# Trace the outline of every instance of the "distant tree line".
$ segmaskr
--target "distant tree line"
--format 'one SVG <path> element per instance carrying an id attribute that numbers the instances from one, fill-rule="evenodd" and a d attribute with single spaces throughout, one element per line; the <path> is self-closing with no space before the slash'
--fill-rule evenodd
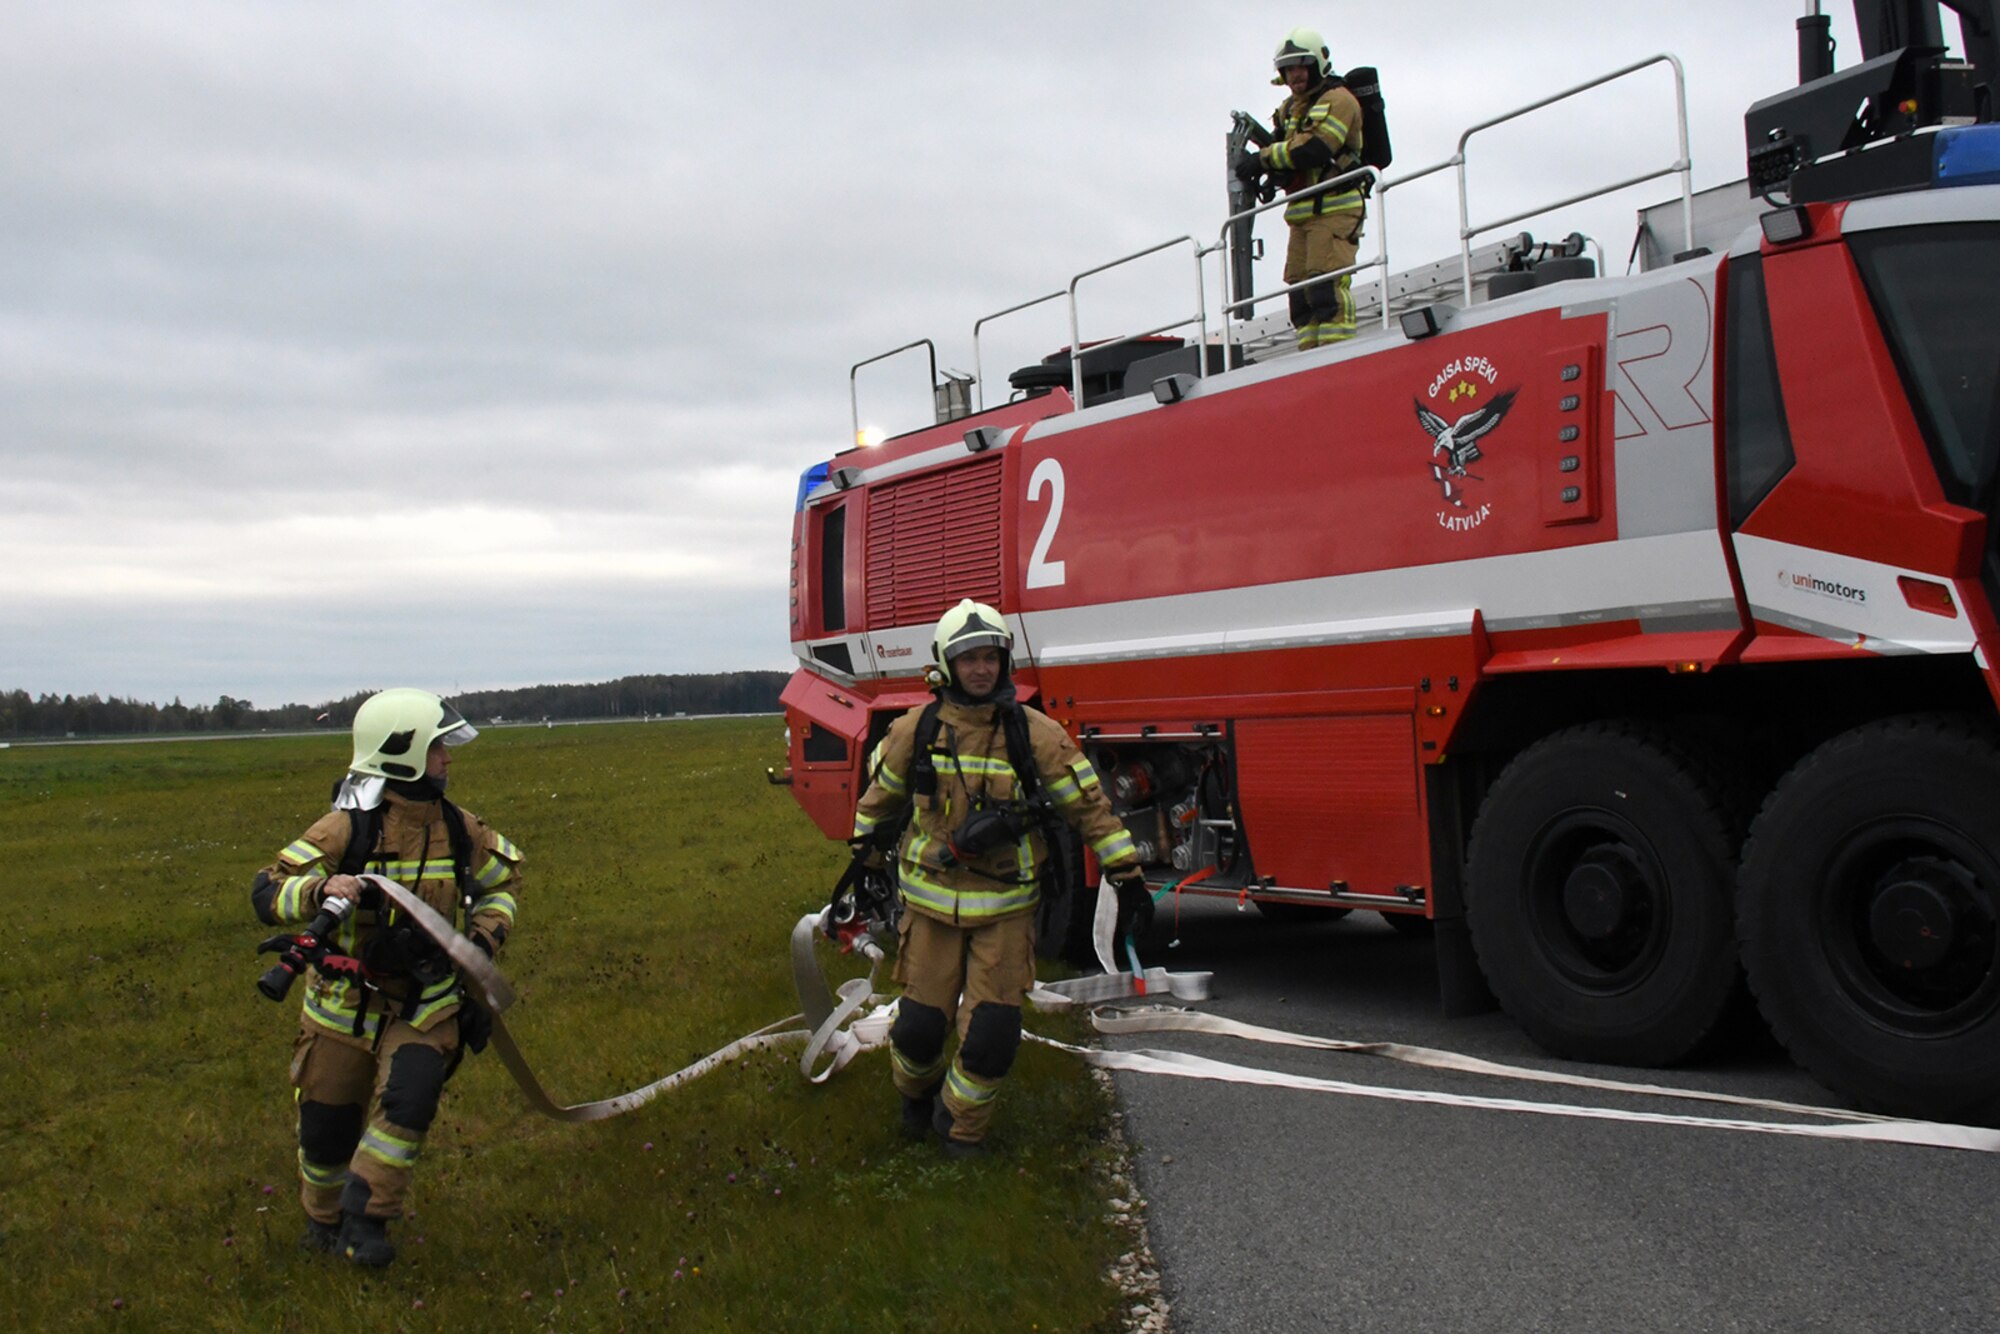
<path id="1" fill-rule="evenodd" d="M 221 695 L 214 704 L 185 705 L 177 697 L 169 706 L 116 697 L 30 694 L 19 689 L 0 693 L 0 738 L 218 733 L 266 730 L 345 729 L 372 688 L 320 705 L 289 704 L 261 710 L 249 701 Z M 520 689 L 464 692 L 450 698 L 472 722 L 566 720 L 661 715 L 775 712 L 788 674 L 772 670 L 724 673 L 632 676 L 598 684 L 540 685 Z"/>

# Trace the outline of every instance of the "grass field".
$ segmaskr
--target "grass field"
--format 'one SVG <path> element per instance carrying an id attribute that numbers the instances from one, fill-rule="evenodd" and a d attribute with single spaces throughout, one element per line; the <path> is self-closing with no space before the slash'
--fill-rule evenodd
<path id="1" fill-rule="evenodd" d="M 151 1330 L 493 1329 L 1070 1330 L 1116 1328 L 1119 1299 L 1102 1275 L 1125 1241 L 1104 1220 L 1107 1096 L 1066 1057 L 1027 1046 L 1000 1106 L 993 1159 L 962 1166 L 897 1138 L 885 1056 L 866 1055 L 824 1087 L 807 1085 L 790 1050 L 753 1056 L 612 1122 L 570 1127 L 533 1114 L 492 1052 L 458 1071 L 419 1165 L 395 1267 L 376 1275 L 300 1250 L 291 1102 L 285 1072 L 299 996 L 275 1006 L 254 991 L 262 929 L 248 906 L 249 877 L 315 818 L 347 757 L 343 736 L 47 748 L 0 751 L 0 1089 L 0 1310 L 13 1330 L 124 1327 Z M 501 961 L 522 995 L 508 1022 L 553 1097 L 575 1103 L 637 1087 L 796 1007 L 784 950 L 789 925 L 823 898 L 845 850 L 827 844 L 762 769 L 781 748 L 775 719 L 488 730 L 453 766 L 453 797 L 511 836 L 528 853 L 518 932 Z M 1030 1027 L 1074 1035 L 1042 1015 Z"/>

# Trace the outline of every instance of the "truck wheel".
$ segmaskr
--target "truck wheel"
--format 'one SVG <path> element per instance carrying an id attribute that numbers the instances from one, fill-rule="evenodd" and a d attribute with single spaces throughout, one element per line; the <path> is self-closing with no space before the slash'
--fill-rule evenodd
<path id="1" fill-rule="evenodd" d="M 1738 980 L 1731 906 L 1735 842 L 1726 802 L 1700 762 L 1664 736 L 1630 724 L 1592 724 L 1552 734 L 1511 761 L 1482 803 L 1469 844 L 1466 885 L 1468 925 L 1480 967 L 1502 1008 L 1538 1043 L 1559 1056 L 1617 1064 L 1662 1065 L 1688 1056 L 1715 1027 Z"/>
<path id="2" fill-rule="evenodd" d="M 1745 968 L 1763 1015 L 1796 1062 L 1829 1087 L 1881 1112 L 1992 1123 L 2000 1116 L 2000 791 L 2000 746 L 1961 719 L 1904 718 L 1867 725 L 1829 741 L 1802 760 L 1778 785 L 1755 822 L 1743 861 L 1739 913 Z"/>

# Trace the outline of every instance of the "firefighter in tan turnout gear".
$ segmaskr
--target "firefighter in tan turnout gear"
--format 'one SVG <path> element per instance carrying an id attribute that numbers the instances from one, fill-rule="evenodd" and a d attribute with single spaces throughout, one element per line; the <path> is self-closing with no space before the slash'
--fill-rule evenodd
<path id="1" fill-rule="evenodd" d="M 355 714 L 352 767 L 335 792 L 335 806 L 254 877 L 252 906 L 265 924 L 296 927 L 330 908 L 342 915 L 325 944 L 332 957 L 306 971 L 303 1015 L 290 1067 L 296 1102 L 301 1201 L 309 1222 L 304 1244 L 376 1268 L 395 1258 L 385 1224 L 403 1213 L 407 1185 L 447 1081 L 467 1047 L 482 1049 L 491 1020 L 466 995 L 446 955 L 356 874 L 375 873 L 411 889 L 450 922 L 463 906 L 466 935 L 491 957 L 498 952 L 514 925 L 522 854 L 508 839 L 444 799 L 451 749 L 477 734 L 449 704 L 420 689 L 392 689 L 370 696 Z"/>
<path id="2" fill-rule="evenodd" d="M 1022 1039 L 1021 1007 L 1034 978 L 1034 936 L 1041 864 L 1049 852 L 1040 826 L 1046 818 L 1061 819 L 1079 831 L 1118 892 L 1120 933 L 1143 928 L 1153 909 L 1130 835 L 1111 810 L 1092 767 L 1058 723 L 1017 703 L 1010 675 L 1012 636 L 994 608 L 965 599 L 943 615 L 933 637 L 935 703 L 897 718 L 879 749 L 871 784 L 858 804 L 853 834 L 858 852 L 880 860 L 894 850 L 904 903 L 894 977 L 904 988 L 891 1033 L 894 1083 L 902 1097 L 903 1133 L 919 1140 L 935 1128 L 952 1157 L 982 1153 L 994 1101 Z M 955 1026 L 962 1041 L 947 1065 L 946 1040 Z M 911 816 L 898 845 L 893 840 L 905 807 Z"/>
<path id="3" fill-rule="evenodd" d="M 1331 70 L 1329 49 L 1316 31 L 1298 27 L 1279 44 L 1273 61 L 1278 75 L 1272 82 L 1287 87 L 1290 95 L 1273 115 L 1274 141 L 1259 151 L 1246 150 L 1234 165 L 1239 176 L 1272 175 L 1292 197 L 1361 165 L 1362 111 L 1359 101 Z M 1293 199 L 1284 211 L 1289 237 L 1283 278 L 1288 285 L 1345 268 L 1356 261 L 1366 202 L 1358 185 Z M 1331 345 L 1353 336 L 1356 327 L 1350 274 L 1289 293 L 1291 315 L 1300 349 Z"/>

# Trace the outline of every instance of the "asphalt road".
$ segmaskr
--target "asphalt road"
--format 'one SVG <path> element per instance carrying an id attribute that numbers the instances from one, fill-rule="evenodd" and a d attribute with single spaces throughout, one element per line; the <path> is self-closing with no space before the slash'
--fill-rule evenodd
<path id="1" fill-rule="evenodd" d="M 1994 1227 L 2000 1156 L 1430 1106 L 1145 1075 L 1116 1076 L 1174 1329 L 1181 1334 L 1282 1330 L 1567 1331 L 1992 1331 L 2000 1328 L 2000 1247 Z M 1821 1104 L 1834 1102 L 1764 1037 L 1694 1067 L 1649 1074 L 1551 1061 L 1498 1013 L 1446 1021 L 1437 1004 L 1432 943 L 1400 937 L 1367 912 L 1334 924 L 1279 925 L 1225 903 L 1188 904 L 1172 950 L 1159 929 L 1144 963 L 1216 971 L 1211 1013 L 1318 1035 L 1434 1046 L 1507 1062 Z M 1713 1116 L 1747 1115 L 1721 1106 L 1653 1100 L 1425 1070 L 1370 1057 L 1293 1050 L 1223 1038 L 1175 1035 L 1115 1039 L 1114 1047 L 1166 1046 L 1230 1061 L 1349 1081 Z"/>

